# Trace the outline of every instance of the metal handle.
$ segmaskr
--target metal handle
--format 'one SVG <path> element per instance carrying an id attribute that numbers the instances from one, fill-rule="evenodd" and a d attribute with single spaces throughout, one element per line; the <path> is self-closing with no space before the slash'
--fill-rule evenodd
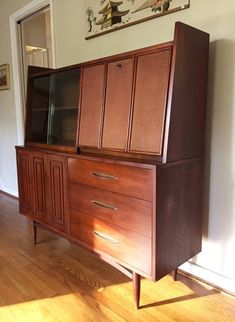
<path id="1" fill-rule="evenodd" d="M 112 210 L 117 211 L 118 209 L 118 208 L 112 205 L 107 204 L 96 200 L 90 200 L 91 203 L 97 206 L 98 206 Z"/>
<path id="2" fill-rule="evenodd" d="M 97 171 L 93 172 L 92 171 L 91 175 L 102 179 L 113 180 L 118 180 L 118 177 L 115 177 L 115 176 L 100 172 L 95 172 Z"/>
<path id="3" fill-rule="evenodd" d="M 104 233 L 99 232 L 95 231 L 94 230 L 93 234 L 98 237 L 106 240 L 115 244 L 119 244 L 120 242 L 107 235 Z"/>
<path id="4" fill-rule="evenodd" d="M 116 66 L 120 68 L 122 67 L 122 64 L 121 63 L 117 63 Z"/>

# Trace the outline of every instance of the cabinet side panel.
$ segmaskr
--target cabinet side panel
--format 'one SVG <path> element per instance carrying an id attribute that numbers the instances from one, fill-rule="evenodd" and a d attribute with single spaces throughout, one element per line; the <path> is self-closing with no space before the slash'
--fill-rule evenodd
<path id="1" fill-rule="evenodd" d="M 132 93 L 133 72 L 134 64 L 134 58 L 127 59 L 113 62 L 108 64 L 107 79 L 106 101 L 105 106 L 104 125 L 103 132 L 103 136 L 102 147 L 107 148 L 111 148 L 116 149 L 125 150 L 127 145 L 128 129 L 130 109 Z"/>
<path id="2" fill-rule="evenodd" d="M 186 161 L 177 165 L 165 166 L 158 168 L 157 175 L 157 252 L 157 279 L 162 277 L 201 251 L 202 228 L 202 214 L 203 192 L 203 159 L 192 161 Z"/>
<path id="3" fill-rule="evenodd" d="M 85 67 L 83 70 L 81 91 L 82 91 L 81 103 L 80 108 L 81 108 L 80 115 L 80 121 L 78 135 L 78 142 L 79 146 L 98 147 L 99 143 L 101 127 L 102 117 L 103 96 L 104 86 L 104 64 L 100 65 L 96 65 L 91 67 Z"/>
<path id="4" fill-rule="evenodd" d="M 162 142 L 164 126 L 164 122 L 167 94 L 169 74 L 171 54 L 171 50 L 167 49 L 154 53 L 145 54 L 138 57 L 136 83 L 133 116 L 132 134 L 131 135 L 130 151 L 137 152 L 143 152 L 160 155 L 162 148 Z"/>
<path id="5" fill-rule="evenodd" d="M 31 176 L 30 171 L 30 157 L 28 153 L 27 152 L 17 151 L 17 167 L 18 177 L 19 199 L 19 209 L 21 213 L 27 215 L 31 215 L 33 212 L 33 203 L 32 192 L 32 188 L 30 180 Z"/>
<path id="6" fill-rule="evenodd" d="M 181 23 L 176 24 L 175 38 L 173 50 L 173 59 L 170 90 L 168 99 L 169 125 L 169 137 L 168 134 L 168 126 L 166 132 L 164 148 L 164 159 L 168 162 L 177 161 L 177 160 L 204 156 L 204 150 L 205 120 L 207 81 L 209 40 L 208 34 Z"/>

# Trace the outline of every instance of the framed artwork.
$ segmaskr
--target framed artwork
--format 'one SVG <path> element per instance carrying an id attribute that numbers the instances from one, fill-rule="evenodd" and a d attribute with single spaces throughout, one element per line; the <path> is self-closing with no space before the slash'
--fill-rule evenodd
<path id="1" fill-rule="evenodd" d="M 9 76 L 10 78 L 9 71 L 9 64 L 3 64 L 5 65 L 0 65 L 0 90 L 5 90 L 10 88 L 10 81 Z"/>
<path id="2" fill-rule="evenodd" d="M 85 14 L 86 32 L 85 39 L 89 39 L 122 28 L 141 22 L 178 11 L 189 8 L 190 4 L 190 0 L 125 0 L 121 1 L 101 0 L 85 0 Z"/>

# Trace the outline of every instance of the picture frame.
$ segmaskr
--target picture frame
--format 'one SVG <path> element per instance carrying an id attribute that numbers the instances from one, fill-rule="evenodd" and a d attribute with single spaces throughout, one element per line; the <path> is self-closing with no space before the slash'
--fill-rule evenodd
<path id="1" fill-rule="evenodd" d="M 120 29 L 142 22 L 182 10 L 190 7 L 190 0 L 120 0 L 122 1 L 114 0 L 84 0 L 85 15 L 85 39 L 87 40 Z"/>
<path id="2" fill-rule="evenodd" d="M 10 79 L 9 64 L 2 64 L 4 65 L 0 65 L 0 90 L 5 90 L 10 89 Z"/>

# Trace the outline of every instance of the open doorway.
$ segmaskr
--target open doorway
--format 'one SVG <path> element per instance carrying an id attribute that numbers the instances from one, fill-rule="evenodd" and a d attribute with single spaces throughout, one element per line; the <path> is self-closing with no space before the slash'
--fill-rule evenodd
<path id="1" fill-rule="evenodd" d="M 53 0 L 33 0 L 10 16 L 11 45 L 12 51 L 12 65 L 15 101 L 17 130 L 17 143 L 21 146 L 24 142 L 24 131 L 25 109 L 26 86 L 27 80 L 27 66 L 30 65 L 51 68 L 56 68 L 55 59 L 54 40 L 53 17 Z"/>
<path id="2" fill-rule="evenodd" d="M 51 17 L 50 12 L 50 8 L 46 7 L 27 17 L 18 22 L 19 31 L 20 53 L 22 64 L 24 86 L 24 90 L 26 88 L 27 80 L 27 69 L 29 65 L 34 66 L 50 68 L 53 68 L 52 56 Z"/>

